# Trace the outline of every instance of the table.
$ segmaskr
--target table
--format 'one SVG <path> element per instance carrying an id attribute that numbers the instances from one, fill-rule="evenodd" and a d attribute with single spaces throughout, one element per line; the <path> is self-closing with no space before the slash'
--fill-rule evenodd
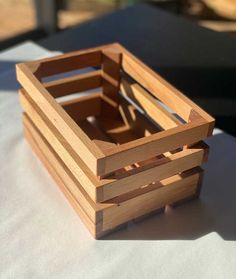
<path id="1" fill-rule="evenodd" d="M 229 132 L 233 132 L 236 136 L 236 127 L 230 124 L 236 120 L 236 96 L 235 98 L 236 86 L 235 78 L 236 70 L 236 36 L 215 32 L 199 26 L 194 22 L 145 4 L 141 4 L 132 6 L 94 20 L 86 22 L 82 24 L 50 37 L 41 41 L 41 45 L 51 50 L 59 50 L 65 52 L 107 43 L 118 41 L 173 84 L 209 112 L 216 117 L 219 126 Z"/>
<path id="2" fill-rule="evenodd" d="M 0 54 L 0 65 L 8 65 L 7 71 L 0 71 L 0 224 L 0 278 L 77 278 L 110 278 L 200 278 L 221 278 L 234 279 L 236 275 L 236 220 L 235 216 L 236 208 L 235 198 L 236 194 L 235 180 L 236 160 L 236 139 L 220 130 L 215 128 L 214 136 L 206 140 L 211 148 L 209 163 L 205 166 L 206 172 L 202 190 L 201 199 L 184 205 L 166 214 L 155 215 L 139 223 L 130 223 L 128 228 L 109 235 L 101 240 L 97 241 L 92 238 L 38 159 L 32 152 L 22 135 L 21 112 L 16 91 L 18 86 L 13 76 L 13 61 L 22 61 L 22 54 L 26 55 L 25 60 L 54 54 L 29 43 L 7 52 Z M 11 61 L 11 65 L 5 61 Z"/>

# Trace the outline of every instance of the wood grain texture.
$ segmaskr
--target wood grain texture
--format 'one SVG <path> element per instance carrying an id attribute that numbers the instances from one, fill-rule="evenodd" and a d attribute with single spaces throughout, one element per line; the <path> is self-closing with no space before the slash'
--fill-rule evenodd
<path id="1" fill-rule="evenodd" d="M 24 110 L 34 124 L 41 132 L 46 139 L 51 144 L 58 155 L 64 162 L 67 166 L 73 173 L 78 182 L 82 184 L 85 188 L 86 192 L 90 195 L 93 200 L 96 200 L 99 195 L 98 191 L 100 190 L 96 191 L 96 187 L 98 183 L 95 175 L 93 175 L 90 169 L 83 162 L 77 152 L 76 154 L 70 145 L 66 140 L 64 136 L 48 121 L 47 116 L 39 108 L 27 94 L 26 92 L 20 91 L 20 101 Z"/>
<path id="2" fill-rule="evenodd" d="M 141 161 L 145 161 L 149 159 L 185 146 L 191 145 L 202 140 L 211 134 L 214 126 L 214 119 L 185 96 L 120 45 L 117 43 L 55 57 L 17 65 L 17 76 L 19 81 L 42 112 L 46 112 L 47 121 L 57 130 L 74 151 L 88 167 L 96 176 L 103 177 L 118 170 Z M 119 114 L 119 110 L 127 127 L 120 127 L 119 135 L 124 134 L 123 140 L 129 132 L 129 127 L 136 132 L 137 138 L 112 145 L 107 142 L 89 137 L 77 122 L 84 120 L 91 115 L 98 116 L 102 115 L 115 120 Z M 55 100 L 47 89 L 51 88 L 52 92 L 57 96 L 96 86 L 103 84 L 102 102 L 97 98 L 91 98 L 85 106 L 85 99 L 83 104 L 69 103 L 62 108 Z M 82 77 L 73 77 L 42 84 L 38 78 L 59 73 L 94 65 L 95 64 L 102 64 L 102 70 L 86 74 Z M 133 106 L 124 106 L 119 98 L 117 99 L 119 89 L 138 104 L 152 121 L 166 131 L 151 131 L 144 119 L 138 114 Z M 135 80 L 135 84 L 129 85 L 123 80 L 120 87 L 120 76 L 121 70 L 125 72 Z M 158 102 L 156 98 L 179 115 L 187 123 L 181 123 Z M 104 81 L 110 84 L 113 88 L 104 88 Z"/>
<path id="3" fill-rule="evenodd" d="M 59 73 L 66 72 L 76 70 L 87 67 L 91 67 L 101 65 L 102 61 L 102 50 L 111 46 L 109 45 L 102 46 L 92 48 L 76 51 L 48 58 L 45 58 L 24 63 L 31 71 L 38 78 L 46 77 L 52 75 L 61 74 Z"/>
<path id="4" fill-rule="evenodd" d="M 117 102 L 118 102 L 118 96 L 120 81 L 120 65 L 121 67 L 122 54 L 115 49 L 110 49 L 108 48 L 102 51 L 102 67 L 103 87 L 103 94 L 108 97 Z"/>
<path id="5" fill-rule="evenodd" d="M 167 157 L 162 158 L 157 160 L 149 165 L 144 165 L 137 168 L 132 169 L 123 174 L 120 179 L 108 184 L 103 186 L 103 199 L 106 200 L 119 195 L 130 192 L 133 190 L 152 183 L 169 177 L 187 170 L 201 165 L 203 161 L 204 155 L 204 149 L 192 149 L 191 151 L 187 149 Z"/>
<path id="6" fill-rule="evenodd" d="M 60 104 L 63 108 L 76 123 L 79 121 L 83 120 L 90 116 L 99 116 L 101 113 L 101 106 L 102 100 L 101 98 L 102 94 L 101 92 L 97 92 L 90 95 L 76 98 L 67 101 L 59 102 Z"/>
<path id="7" fill-rule="evenodd" d="M 123 166 L 126 166 L 138 161 L 142 161 L 147 159 L 164 153 L 168 151 L 173 150 L 188 144 L 192 144 L 197 142 L 207 137 L 208 131 L 208 124 L 200 120 L 194 122 L 164 131 L 142 138 L 117 146 L 117 147 L 114 153 L 113 149 L 105 151 L 105 173 L 108 173 L 120 168 Z"/>
<path id="8" fill-rule="evenodd" d="M 98 71 L 94 71 L 69 77 L 63 78 L 64 79 L 55 80 L 43 83 L 45 87 L 50 93 L 54 98 L 60 97 L 72 94 L 90 90 L 101 86 L 102 82 L 101 74 L 101 70 L 96 70 Z"/>
<path id="9" fill-rule="evenodd" d="M 190 199 L 199 195 L 202 176 L 201 164 L 206 161 L 209 148 L 202 140 L 211 134 L 214 126 L 214 119 L 129 52 L 117 43 L 49 58 L 18 64 L 16 68 L 17 78 L 24 88 L 20 90 L 20 100 L 24 111 L 23 120 L 25 136 L 31 145 L 93 236 L 98 238 L 129 221 Z M 48 82 L 40 81 L 45 77 L 92 66 L 101 66 L 101 70 L 96 70 L 87 73 L 59 79 Z M 72 94 L 93 89 L 102 86 L 102 90 L 82 96 Z M 56 98 L 70 95 L 66 102 Z M 176 119 L 172 111 L 181 117 Z M 131 83 L 128 76 L 132 78 Z"/>
<path id="10" fill-rule="evenodd" d="M 138 137 L 138 138 L 148 136 L 152 134 L 156 133 L 162 130 L 161 127 L 153 123 L 144 115 L 136 108 L 126 100 L 124 98 L 120 97 L 119 102 L 119 111 L 124 122 L 128 127 L 133 130 Z"/>
<path id="11" fill-rule="evenodd" d="M 110 140 L 110 138 L 100 129 L 95 125 L 94 125 L 93 121 L 88 121 L 87 119 L 85 120 L 80 122 L 79 124 L 82 129 L 99 148 L 104 151 L 113 147 L 117 145 L 116 144 Z"/>
<path id="12" fill-rule="evenodd" d="M 52 176 L 56 181 L 58 185 L 79 215 L 81 219 L 95 238 L 98 238 L 107 233 L 121 224 L 164 206 L 162 205 L 173 203 L 179 199 L 182 198 L 182 199 L 194 194 L 196 190 L 201 171 L 198 167 L 181 175 L 176 175 L 170 178 L 166 179 L 155 185 L 152 185 L 152 189 L 141 189 L 134 191 L 128 195 L 123 195 L 105 203 L 95 204 L 88 196 L 81 187 L 70 187 L 74 183 L 73 176 L 57 155 L 43 138 L 37 129 L 32 123 L 27 116 L 24 116 L 25 134 L 29 142 Z M 144 207 L 144 211 L 140 209 Z"/>
<path id="13" fill-rule="evenodd" d="M 89 169 L 85 164 L 83 164 L 80 158 L 74 154 L 69 145 L 65 141 L 62 135 L 61 135 L 48 123 L 46 119 L 40 111 L 37 111 L 37 106 L 30 104 L 30 100 L 21 93 L 21 102 L 23 107 L 34 123 L 40 130 L 45 137 L 52 145 L 58 155 L 75 177 L 78 184 L 81 185 L 91 198 L 93 201 L 104 201 L 139 188 L 140 187 L 156 181 L 158 181 L 167 177 L 194 167 L 201 165 L 204 157 L 204 149 L 200 147 L 192 147 L 192 149 L 187 149 L 166 158 L 158 159 L 150 164 L 145 164 L 138 168 L 132 169 L 124 173 L 99 180 Z"/>
<path id="14" fill-rule="evenodd" d="M 114 44 L 122 53 L 122 69 L 152 94 L 159 99 L 168 106 L 175 112 L 179 115 L 187 122 L 189 121 L 189 117 L 192 110 L 196 111 L 209 125 L 209 136 L 212 132 L 212 126 L 216 120 L 212 117 L 193 102 L 187 97 L 156 73 L 148 67 L 141 61 L 119 44 Z M 173 103 L 173 99 L 175 100 Z"/>
<path id="15" fill-rule="evenodd" d="M 120 88 L 122 93 L 123 94 L 128 97 L 136 103 L 151 119 L 164 129 L 168 129 L 176 127 L 182 123 L 175 117 L 160 105 L 154 97 L 145 90 L 138 84 L 136 83 L 132 83 L 125 79 L 122 79 Z"/>
<path id="16" fill-rule="evenodd" d="M 80 150 L 80 154 L 85 162 L 95 174 L 99 174 L 100 171 L 103 172 L 103 165 L 101 161 L 98 166 L 98 160 L 103 158 L 105 156 L 102 152 L 83 132 L 79 127 L 70 117 L 65 111 L 55 100 L 37 79 L 32 74 L 27 67 L 23 64 L 19 64 L 16 66 L 17 76 L 18 80 L 23 86 L 26 91 L 29 92 L 30 96 L 39 106 L 41 110 L 47 112 L 47 117 L 51 124 L 57 127 L 57 129 L 63 133 L 66 139 L 71 145 L 75 152 L 79 152 L 77 151 Z M 101 171 L 99 168 L 100 165 Z"/>
<path id="17" fill-rule="evenodd" d="M 184 179 L 178 175 L 161 181 L 160 186 L 157 190 L 147 192 L 132 198 L 130 202 L 123 200 L 119 197 L 111 200 L 120 204 L 120 207 L 114 207 L 108 210 L 104 210 L 103 219 L 103 229 L 108 230 L 111 228 L 131 219 L 133 219 L 163 207 L 164 206 L 173 202 L 186 198 L 195 194 L 197 190 L 198 186 L 199 176 L 199 169 L 186 173 Z"/>

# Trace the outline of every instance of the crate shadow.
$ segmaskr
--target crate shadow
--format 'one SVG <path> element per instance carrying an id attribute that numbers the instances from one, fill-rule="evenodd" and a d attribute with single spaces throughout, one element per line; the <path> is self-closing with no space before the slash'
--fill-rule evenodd
<path id="1" fill-rule="evenodd" d="M 206 171 L 201 195 L 200 199 L 185 204 L 170 210 L 166 213 L 162 213 L 151 216 L 138 223 L 130 222 L 125 229 L 121 229 L 102 238 L 102 240 L 194 240 L 212 232 L 216 232 L 225 240 L 236 240 L 236 204 L 235 200 L 236 194 L 236 182 L 235 178 L 236 168 L 236 142 L 235 138 L 225 133 L 220 133 L 210 138 L 207 142 L 210 146 L 210 154 L 209 161 L 205 166 Z"/>

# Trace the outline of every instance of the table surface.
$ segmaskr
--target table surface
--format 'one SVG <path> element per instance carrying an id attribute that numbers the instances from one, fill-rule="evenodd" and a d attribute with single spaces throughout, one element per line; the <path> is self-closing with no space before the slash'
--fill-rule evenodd
<path id="1" fill-rule="evenodd" d="M 211 113 L 219 114 L 226 98 L 235 99 L 236 84 L 235 80 L 236 66 L 236 37 L 232 35 L 215 32 L 204 28 L 191 21 L 145 4 L 139 4 L 115 12 L 94 20 L 89 21 L 43 40 L 40 44 L 50 50 L 59 50 L 65 52 L 107 43 L 118 42 L 122 44 L 146 63 L 172 83 L 186 94 L 194 98 L 207 107 Z M 215 99 L 220 98 L 221 101 L 216 108 L 212 106 L 207 106 L 201 98 L 208 99 L 206 98 Z M 224 109 L 224 113 L 229 113 L 229 109 Z M 233 112 L 236 114 L 235 107 Z"/>
<path id="2" fill-rule="evenodd" d="M 236 194 L 236 139 L 220 130 L 215 129 L 215 135 L 206 141 L 211 147 L 209 162 L 205 166 L 206 171 L 200 200 L 193 201 L 165 214 L 155 215 L 139 223 L 130 223 L 127 229 L 120 230 L 98 241 L 93 239 L 41 163 L 33 153 L 23 137 L 21 121 L 21 111 L 16 91 L 19 86 L 14 77 L 14 62 L 51 55 L 51 53 L 31 43 L 27 43 L 0 55 L 0 189 L 0 278 L 93 278 L 149 278 L 219 278 L 236 279 L 236 220 L 235 216 L 236 208 L 235 198 Z"/>

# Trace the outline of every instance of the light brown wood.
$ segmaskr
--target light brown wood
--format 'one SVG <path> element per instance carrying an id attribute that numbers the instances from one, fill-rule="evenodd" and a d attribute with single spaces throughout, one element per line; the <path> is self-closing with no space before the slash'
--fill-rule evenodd
<path id="1" fill-rule="evenodd" d="M 71 205 L 78 214 L 84 224 L 90 232 L 92 236 L 96 238 L 97 234 L 97 230 L 96 221 L 98 216 L 100 220 L 101 218 L 100 214 L 95 212 L 98 212 L 95 204 L 90 205 L 86 198 L 86 193 L 80 192 L 80 189 L 74 188 L 71 192 L 70 185 L 73 185 L 73 179 L 70 179 L 70 176 L 67 176 L 66 171 L 64 174 L 64 170 L 63 166 L 61 167 L 57 160 L 58 160 L 55 153 L 51 153 L 51 150 L 41 146 L 41 141 L 39 146 L 37 140 L 36 142 L 34 138 L 31 134 L 32 130 L 31 130 L 26 123 L 27 128 L 24 128 L 24 133 L 27 140 L 30 144 L 32 148 L 49 172 Z"/>
<path id="2" fill-rule="evenodd" d="M 158 160 L 154 163 L 151 164 L 151 167 L 144 165 L 126 172 L 124 176 L 120 175 L 121 179 L 109 184 L 103 186 L 103 199 L 106 200 L 118 195 L 129 192 L 133 190 L 153 182 L 161 180 L 191 168 L 201 165 L 203 161 L 204 151 L 203 149 L 199 149 L 193 150 L 193 148 L 190 153 L 186 148 L 186 150 Z"/>
<path id="3" fill-rule="evenodd" d="M 214 119 L 192 102 L 185 96 L 118 44 L 109 45 L 56 57 L 33 62 L 29 62 L 17 65 L 17 73 L 18 79 L 34 101 L 39 104 L 41 111 L 47 111 L 48 120 L 62 133 L 75 152 L 80 151 L 80 157 L 96 176 L 103 176 L 131 164 L 135 164 L 137 160 L 147 160 L 151 157 L 168 152 L 177 148 L 197 142 L 203 139 L 211 134 L 214 124 Z M 139 85 L 134 86 L 135 95 L 142 107 L 157 124 L 168 130 L 153 134 L 141 132 L 138 136 L 147 136 L 144 138 L 137 139 L 131 142 L 126 142 L 118 146 L 112 146 L 104 151 L 92 141 L 87 136 L 83 131 L 56 102 L 45 87 L 36 77 L 45 75 L 45 76 L 75 69 L 77 62 L 78 64 L 77 69 L 88 65 L 92 66 L 95 61 L 102 64 L 102 78 L 107 81 L 118 90 L 120 70 L 119 65 L 127 73 L 151 93 L 141 90 Z M 117 116 L 116 101 L 109 97 L 108 90 L 107 94 L 103 92 L 103 100 L 101 109 L 101 113 L 112 117 Z M 154 97 L 159 99 L 177 113 L 188 123 L 180 126 L 177 120 L 169 113 L 155 102 Z M 136 124 L 136 131 L 142 130 L 140 125 L 141 121 L 135 119 L 136 115 L 132 112 L 131 114 L 134 128 Z M 59 83 L 64 81 L 56 81 L 59 82 L 50 85 L 60 88 Z M 66 93 L 66 88 L 56 90 L 62 90 L 60 94 Z M 68 82 L 74 84 L 70 79 L 64 82 L 68 85 Z M 69 88 L 71 92 L 76 88 Z M 82 78 L 80 85 L 83 87 Z M 96 82 L 90 86 L 95 86 Z"/>
<path id="4" fill-rule="evenodd" d="M 54 98 L 65 96 L 70 94 L 77 93 L 93 89 L 101 86 L 102 82 L 101 74 L 101 70 L 97 70 L 97 71 L 90 72 L 83 74 L 81 74 L 74 76 L 61 79 L 43 83 L 45 87 L 50 93 Z"/>
<path id="5" fill-rule="evenodd" d="M 96 192 L 97 181 L 96 177 L 92 175 L 92 173 L 88 167 L 84 164 L 78 155 L 78 153 L 75 153 L 68 142 L 66 141 L 64 136 L 49 122 L 46 115 L 42 113 L 39 108 L 27 94 L 26 92 L 20 91 L 20 101 L 23 108 L 34 124 L 41 132 L 48 142 L 50 142 L 53 147 L 56 151 L 59 157 L 64 161 L 67 166 L 73 173 L 78 182 L 84 185 L 86 192 L 90 195 L 93 200 L 97 200 L 99 193 Z"/>
<path id="6" fill-rule="evenodd" d="M 71 188 L 70 185 L 74 183 L 73 177 L 69 171 L 53 150 L 49 146 L 47 142 L 42 137 L 27 117 L 25 115 L 24 121 L 26 137 L 34 149 L 62 190 L 67 198 L 79 215 L 91 233 L 95 238 L 99 238 L 107 232 L 119 225 L 123 223 L 164 206 L 166 204 L 172 203 L 179 199 L 193 195 L 196 191 L 198 181 L 201 171 L 200 169 L 191 170 L 182 175 L 177 175 L 170 178 L 166 179 L 155 185 L 152 185 L 152 189 L 147 190 L 146 188 L 135 191 L 131 194 L 115 198 L 114 199 L 102 204 L 97 204 L 93 203 L 81 187 L 76 188 L 76 187 Z"/>
<path id="7" fill-rule="evenodd" d="M 105 156 L 106 154 L 105 161 L 104 173 L 108 173 L 120 168 L 123 166 L 126 166 L 138 161 L 142 161 L 154 156 L 156 156 L 171 150 L 173 150 L 188 144 L 192 144 L 197 142 L 207 137 L 208 133 L 208 124 L 200 120 L 194 122 L 164 131 L 154 134 L 144 138 L 137 139 L 131 142 L 125 143 L 116 147 L 116 151 L 114 153 L 113 149 L 107 150 L 106 149 Z"/>
<path id="8" fill-rule="evenodd" d="M 168 129 L 176 127 L 182 123 L 175 117 L 160 105 L 154 97 L 145 90 L 138 84 L 136 83 L 132 83 L 127 80 L 123 78 L 121 82 L 121 92 L 135 102 L 153 121 L 157 123 L 164 129 Z"/>
<path id="9" fill-rule="evenodd" d="M 99 116 L 101 113 L 101 105 L 102 101 L 101 97 L 103 93 L 99 92 L 98 93 L 94 93 L 90 95 L 81 97 L 62 102 L 59 102 L 65 111 L 69 114 L 72 119 L 76 122 L 83 120 L 90 116 Z"/>
<path id="10" fill-rule="evenodd" d="M 75 152 L 80 152 L 80 155 L 85 162 L 95 174 L 103 173 L 103 165 L 101 161 L 99 165 L 97 161 L 105 156 L 100 149 L 87 137 L 79 127 L 69 116 L 65 111 L 55 100 L 37 79 L 32 74 L 28 68 L 23 64 L 18 64 L 16 67 L 17 77 L 23 86 L 26 91 L 29 92 L 31 98 L 39 105 L 41 110 L 47 112 L 48 119 L 52 125 L 57 127 L 57 129 L 63 133 L 66 139 L 71 145 Z"/>
<path id="11" fill-rule="evenodd" d="M 125 124 L 131 128 L 136 134 L 139 138 L 142 137 L 148 136 L 157 132 L 161 131 L 161 127 L 158 126 L 153 123 L 138 111 L 134 106 L 127 102 L 124 98 L 120 97 L 119 104 L 119 111 Z"/>
<path id="12" fill-rule="evenodd" d="M 129 202 L 124 200 L 120 197 L 113 199 L 112 202 L 116 202 L 120 204 L 120 206 L 111 208 L 109 210 L 105 209 L 103 216 L 103 230 L 108 230 L 124 222 L 138 217 L 163 207 L 164 206 L 178 200 L 191 196 L 195 194 L 197 189 L 199 177 L 199 171 L 194 170 L 190 176 L 189 172 L 184 179 L 178 176 L 171 177 L 161 182 L 160 188 L 156 190 L 147 192 L 146 194 L 138 195 Z"/>
<path id="13" fill-rule="evenodd" d="M 119 44 L 114 44 L 122 53 L 122 69 L 152 94 L 159 99 L 168 106 L 182 118 L 187 122 L 188 122 L 191 111 L 194 110 L 209 124 L 209 130 L 208 134 L 212 134 L 212 123 L 214 123 L 214 118 L 213 118 L 193 102 L 170 84 L 160 76 L 149 68 L 142 62 L 123 47 Z M 173 99 L 175 100 L 173 103 Z"/>
<path id="14" fill-rule="evenodd" d="M 52 75 L 61 74 L 59 73 L 66 72 L 76 70 L 87 67 L 99 66 L 102 62 L 102 50 L 108 48 L 113 45 L 106 45 L 93 48 L 76 51 L 65 54 L 59 55 L 53 57 L 47 58 L 31 61 L 24 63 L 38 78 L 46 77 Z"/>
<path id="15" fill-rule="evenodd" d="M 214 126 L 214 119 L 166 81 L 117 43 L 49 58 L 18 64 L 16 68 L 17 78 L 23 87 L 19 94 L 24 113 L 23 119 L 25 136 L 58 184 L 93 236 L 98 238 L 130 220 L 136 219 L 149 213 L 189 199 L 199 195 L 202 173 L 200 166 L 207 158 L 209 148 L 202 140 L 211 134 Z M 53 76 L 54 81 L 45 82 L 44 77 L 72 71 L 91 66 L 101 66 L 101 70 L 94 71 L 65 78 Z M 102 87 L 100 91 L 88 93 L 84 96 L 72 94 L 92 89 Z M 70 95 L 65 102 L 56 98 Z"/>
<path id="16" fill-rule="evenodd" d="M 115 49 L 110 49 L 108 48 L 102 51 L 102 67 L 103 87 L 103 94 L 116 102 L 118 102 L 118 96 L 120 80 L 120 67 L 122 58 L 122 54 Z"/>
<path id="17" fill-rule="evenodd" d="M 121 175 L 112 176 L 99 180 L 91 172 L 82 162 L 80 158 L 76 156 L 60 134 L 54 129 L 50 125 L 40 111 L 37 111 L 37 106 L 30 104 L 29 98 L 26 97 L 20 92 L 22 106 L 28 114 L 37 127 L 39 127 L 46 139 L 53 144 L 53 147 L 59 156 L 74 175 L 77 181 L 77 183 L 82 185 L 89 195 L 94 201 L 103 201 L 128 192 L 148 184 L 165 178 L 193 167 L 199 166 L 202 162 L 204 155 L 204 151 L 201 147 L 184 150 L 169 157 L 160 159 L 150 165 L 144 164 L 142 167 L 134 169 Z"/>
<path id="18" fill-rule="evenodd" d="M 90 121 L 86 119 L 86 120 L 83 121 L 79 123 L 79 124 L 82 129 L 90 138 L 99 148 L 104 151 L 113 147 L 117 145 L 113 142 L 111 140 L 101 129 L 99 129 L 95 123 L 94 125 L 95 120 L 90 122 Z"/>

